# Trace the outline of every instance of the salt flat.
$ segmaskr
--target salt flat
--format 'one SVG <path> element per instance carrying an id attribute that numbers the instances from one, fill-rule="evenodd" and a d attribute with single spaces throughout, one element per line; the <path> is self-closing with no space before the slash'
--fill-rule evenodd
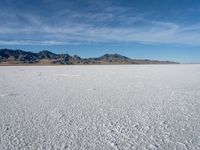
<path id="1" fill-rule="evenodd" d="M 10 66 L 0 67 L 0 150 L 33 149 L 68 149 L 72 150 L 77 149 L 130 149 L 134 150 L 143 149 L 160 149 L 195 150 L 200 149 L 200 65 L 119 65 L 114 66 Z"/>

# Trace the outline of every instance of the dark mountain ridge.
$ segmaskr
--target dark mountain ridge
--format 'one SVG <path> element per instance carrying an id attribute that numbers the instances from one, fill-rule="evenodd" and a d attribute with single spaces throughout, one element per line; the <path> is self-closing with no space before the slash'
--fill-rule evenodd
<path id="1" fill-rule="evenodd" d="M 68 54 L 56 54 L 51 52 L 47 50 L 39 51 L 41 52 L 36 53 L 20 50 L 4 49 L 0 49 L 0 65 L 10 65 L 25 64 L 29 64 L 48 65 L 55 64 L 59 65 L 64 64 L 62 65 L 67 65 L 86 64 L 135 64 L 177 64 L 176 62 L 168 61 L 162 61 L 143 59 L 132 59 L 125 56 L 123 56 L 119 54 L 106 54 L 102 56 L 95 58 L 82 58 L 76 55 L 72 56 Z"/>

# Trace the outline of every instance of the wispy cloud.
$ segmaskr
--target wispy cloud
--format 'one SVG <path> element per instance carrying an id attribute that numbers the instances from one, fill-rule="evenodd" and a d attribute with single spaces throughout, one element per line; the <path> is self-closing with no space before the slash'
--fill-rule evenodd
<path id="1" fill-rule="evenodd" d="M 149 18 L 148 12 L 142 13 L 134 13 L 130 12 L 130 8 L 115 6 L 107 3 L 105 8 L 96 4 L 94 8 L 89 7 L 87 11 L 76 11 L 69 8 L 64 9 L 56 8 L 56 13 L 51 16 L 46 16 L 44 15 L 40 16 L 36 13 L 34 14 L 17 11 L 13 11 L 11 14 L 3 12 L 0 16 L 5 22 L 0 27 L 0 45 L 25 45 L 29 44 L 34 45 L 55 45 L 76 44 L 110 42 L 125 42 L 156 43 L 179 44 L 200 45 L 200 31 L 199 24 L 194 25 L 183 25 L 175 22 L 163 21 Z"/>
<path id="2" fill-rule="evenodd" d="M 11 41 L 7 40 L 0 40 L 0 45 L 64 45 L 68 44 L 75 45 L 79 45 L 82 43 L 74 42 L 69 42 L 55 41 L 51 40 L 47 41 L 42 40 L 38 41 L 28 40 L 9 40 Z"/>

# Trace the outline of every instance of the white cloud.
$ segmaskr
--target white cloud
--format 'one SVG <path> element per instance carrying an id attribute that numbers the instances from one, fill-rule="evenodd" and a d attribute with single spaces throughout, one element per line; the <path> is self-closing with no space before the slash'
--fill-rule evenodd
<path id="1" fill-rule="evenodd" d="M 73 43 L 66 42 L 56 41 L 48 40 L 50 41 L 42 41 L 41 39 L 41 41 L 25 40 L 9 40 L 11 41 L 7 40 L 0 40 L 0 45 L 59 45 L 70 44 L 77 45 L 81 44 L 77 42 L 78 43 L 73 42 Z"/>

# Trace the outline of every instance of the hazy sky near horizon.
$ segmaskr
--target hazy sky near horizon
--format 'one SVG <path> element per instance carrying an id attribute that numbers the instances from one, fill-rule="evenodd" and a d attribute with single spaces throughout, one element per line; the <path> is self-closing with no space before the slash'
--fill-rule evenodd
<path id="1" fill-rule="evenodd" d="M 0 0 L 0 48 L 6 48 L 21 49 L 33 51 L 38 51 L 43 49 L 47 49 L 57 53 L 63 53 L 67 52 L 71 54 L 77 54 L 83 57 L 94 57 L 106 53 L 119 53 L 134 58 L 144 58 L 164 60 L 172 60 L 182 62 L 200 62 L 200 0 L 100 0 L 42 0 Z"/>

